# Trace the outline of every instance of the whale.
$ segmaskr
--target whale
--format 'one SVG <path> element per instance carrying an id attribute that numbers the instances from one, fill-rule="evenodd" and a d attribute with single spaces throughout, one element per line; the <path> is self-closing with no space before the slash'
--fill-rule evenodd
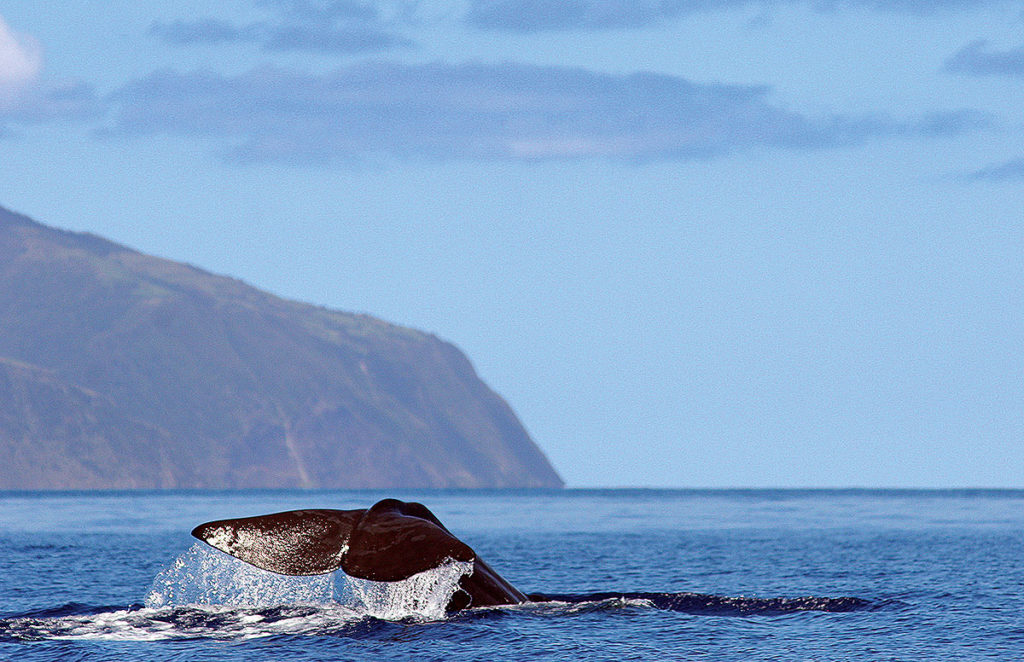
<path id="1" fill-rule="evenodd" d="M 352 577 L 381 582 L 396 582 L 452 561 L 471 562 L 472 570 L 462 577 L 446 611 L 453 612 L 470 607 L 490 607 L 528 602 L 529 598 L 497 573 L 468 545 L 452 534 L 428 508 L 419 503 L 385 499 L 367 509 L 345 510 L 316 509 L 288 511 L 259 516 L 212 521 L 195 527 L 192 536 L 215 548 L 256 567 L 279 574 L 299 576 L 324 574 L 339 570 Z"/>
<path id="2" fill-rule="evenodd" d="M 302 576 L 326 574 L 340 569 L 348 576 L 380 582 L 397 582 L 454 561 L 470 563 L 472 570 L 462 576 L 445 610 L 451 614 L 468 608 L 495 607 L 533 602 L 582 602 L 612 599 L 643 600 L 659 609 L 704 614 L 788 613 L 794 611 L 849 611 L 869 605 L 859 598 L 770 598 L 726 597 L 693 593 L 657 593 L 647 592 L 572 594 L 524 593 L 498 574 L 471 547 L 452 534 L 427 507 L 419 503 L 385 499 L 366 509 L 342 510 L 320 509 L 294 510 L 252 517 L 211 521 L 193 528 L 192 536 L 225 553 L 258 568 L 282 575 Z"/>

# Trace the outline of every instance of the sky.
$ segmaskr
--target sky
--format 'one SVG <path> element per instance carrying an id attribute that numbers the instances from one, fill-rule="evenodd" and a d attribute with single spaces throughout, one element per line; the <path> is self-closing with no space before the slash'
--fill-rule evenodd
<path id="1" fill-rule="evenodd" d="M 993 0 L 177 0 L 86 1 L 7 0 L 0 5 L 0 205 L 58 227 L 95 233 L 140 250 L 232 276 L 281 296 L 376 317 L 436 334 L 465 350 L 485 382 L 506 398 L 570 487 L 1024 487 L 1024 10 L 1019 2 Z"/>

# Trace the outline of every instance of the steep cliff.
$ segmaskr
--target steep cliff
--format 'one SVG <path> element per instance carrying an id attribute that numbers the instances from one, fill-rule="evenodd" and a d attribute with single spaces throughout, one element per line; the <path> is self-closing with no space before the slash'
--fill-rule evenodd
<path id="1" fill-rule="evenodd" d="M 278 298 L 230 278 L 213 275 L 191 266 L 148 256 L 93 235 L 56 230 L 0 208 L 0 448 L 7 459 L 0 464 L 0 488 L 239 487 L 466 487 L 560 486 L 562 482 L 505 402 L 482 382 L 459 349 L 433 336 L 362 315 L 349 314 Z"/>

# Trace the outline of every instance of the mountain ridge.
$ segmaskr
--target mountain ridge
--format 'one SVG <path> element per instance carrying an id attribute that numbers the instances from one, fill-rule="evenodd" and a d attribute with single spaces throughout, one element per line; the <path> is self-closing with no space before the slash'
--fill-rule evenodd
<path id="1" fill-rule="evenodd" d="M 27 462 L 0 468 L 0 488 L 39 489 L 58 487 L 558 487 L 563 483 L 505 401 L 482 383 L 462 351 L 435 336 L 361 314 L 347 313 L 277 297 L 231 277 L 216 275 L 197 267 L 147 255 L 99 236 L 52 228 L 0 207 L 0 358 L 0 442 L 52 465 L 70 467 L 63 483 Z M 73 458 L 75 432 L 106 452 L 115 447 L 139 461 L 84 468 L 87 458 Z M 19 418 L 51 422 L 31 430 L 17 425 Z M 147 457 L 159 471 L 141 471 Z"/>

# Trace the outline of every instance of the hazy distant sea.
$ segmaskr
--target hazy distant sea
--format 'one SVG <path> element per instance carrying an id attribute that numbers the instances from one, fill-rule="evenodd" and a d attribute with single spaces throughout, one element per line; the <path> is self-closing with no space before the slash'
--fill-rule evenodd
<path id="1" fill-rule="evenodd" d="M 408 492 L 322 491 L 51 493 L 0 493 L 0 660 L 596 660 L 1016 660 L 1024 658 L 1024 491 L 679 491 L 571 490 L 567 491 Z M 358 599 L 333 576 L 297 582 L 254 572 L 218 553 L 195 547 L 188 531 L 202 521 L 303 507 L 364 508 L 385 495 L 423 502 L 507 579 L 527 592 L 688 591 L 727 596 L 852 596 L 867 600 L 867 607 L 844 613 L 755 611 L 739 614 L 722 610 L 664 611 L 636 600 L 601 600 L 572 605 L 558 603 L 466 612 L 447 619 L 437 613 L 402 614 Z M 219 600 L 247 606 L 217 606 Z"/>

